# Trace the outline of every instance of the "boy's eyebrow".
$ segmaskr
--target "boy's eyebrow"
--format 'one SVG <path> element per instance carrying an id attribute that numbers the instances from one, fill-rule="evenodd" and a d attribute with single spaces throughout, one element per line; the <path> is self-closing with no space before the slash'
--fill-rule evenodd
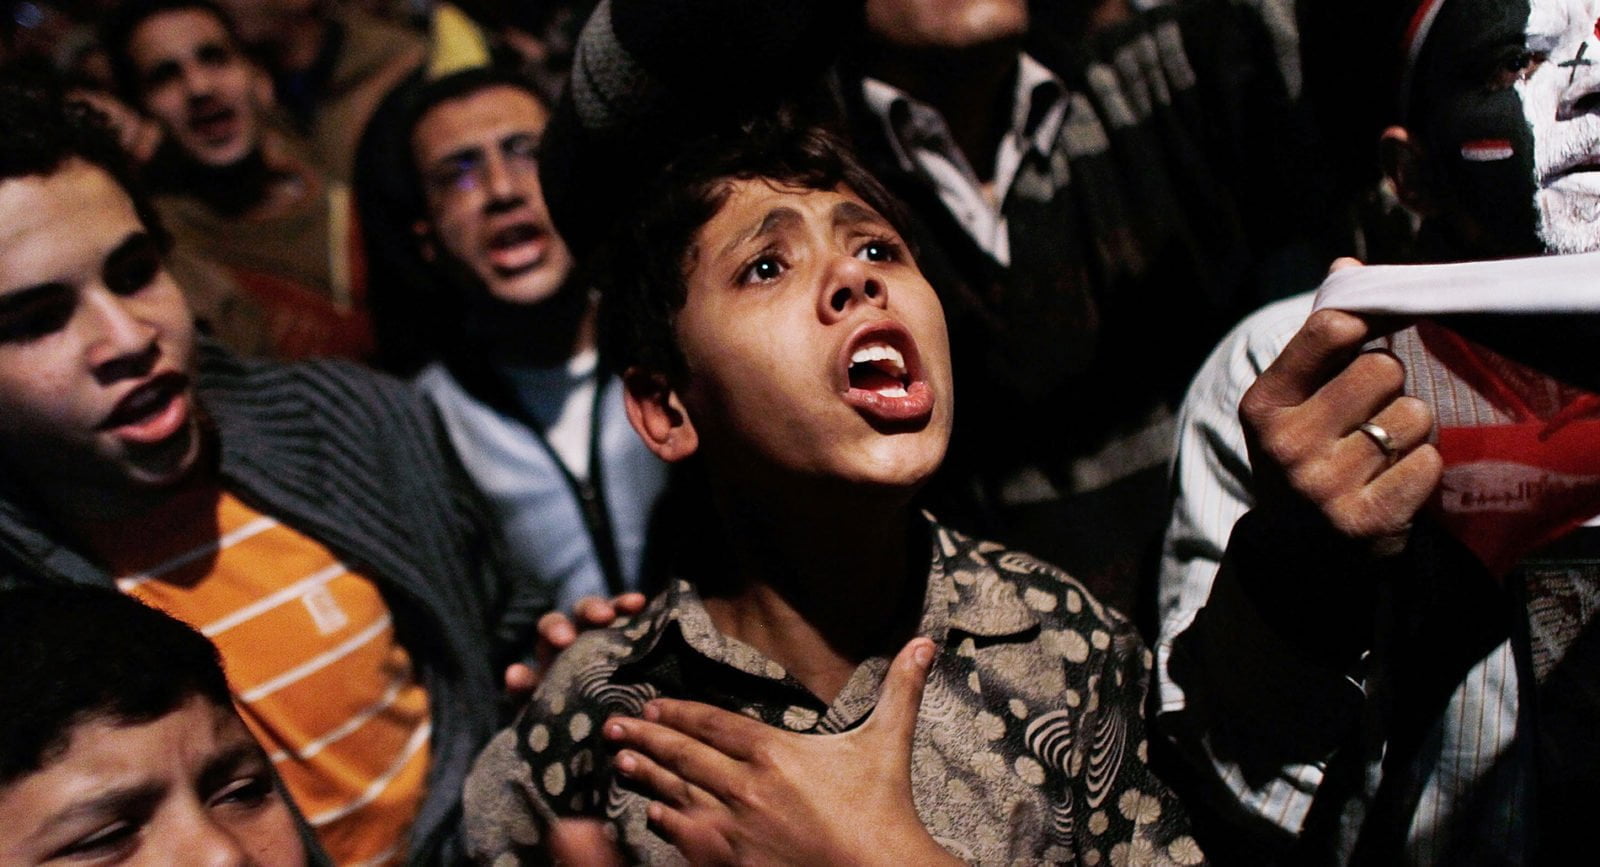
<path id="1" fill-rule="evenodd" d="M 856 202 L 847 200 L 839 203 L 833 208 L 831 216 L 834 226 L 846 226 L 864 223 L 872 223 L 887 224 L 886 220 L 875 211 Z"/>
<path id="2" fill-rule="evenodd" d="M 736 248 L 751 241 L 804 222 L 798 211 L 785 206 L 779 206 L 769 211 L 761 221 L 748 232 L 740 234 L 722 248 L 718 255 L 719 258 L 727 255 Z"/>

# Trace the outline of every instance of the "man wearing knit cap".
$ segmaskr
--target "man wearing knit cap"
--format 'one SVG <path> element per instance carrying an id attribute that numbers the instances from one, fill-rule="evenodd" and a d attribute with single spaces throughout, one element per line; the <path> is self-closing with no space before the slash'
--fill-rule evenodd
<path id="1" fill-rule="evenodd" d="M 1552 862 L 1587 833 L 1580 814 L 1596 801 L 1594 658 L 1580 611 L 1576 643 L 1550 642 L 1544 629 L 1560 599 L 1593 597 L 1595 538 L 1584 528 L 1524 557 L 1501 580 L 1445 530 L 1439 509 L 1421 510 L 1439 496 L 1442 464 L 1436 431 L 1465 425 L 1463 412 L 1500 419 L 1505 399 L 1522 400 L 1515 375 L 1498 391 L 1445 356 L 1437 327 L 1425 323 L 1388 337 L 1391 353 L 1358 351 L 1395 326 L 1331 310 L 1311 312 L 1309 296 L 1271 306 L 1243 324 L 1206 363 L 1184 406 L 1177 472 L 1179 494 L 1163 570 L 1157 724 L 1201 774 L 1192 802 L 1216 805 L 1220 841 L 1247 861 L 1507 864 Z M 1416 248 L 1425 262 L 1600 251 L 1600 68 L 1600 5 L 1589 0 L 1425 0 L 1406 17 L 1401 47 L 1400 120 L 1383 135 L 1383 166 L 1404 204 L 1421 219 Z M 1593 323 L 1573 317 L 1545 320 L 1523 334 L 1501 319 L 1450 323 L 1483 345 L 1461 354 L 1502 372 L 1536 367 L 1592 389 L 1593 359 L 1560 347 Z M 1533 400 L 1533 419 L 1568 414 L 1564 385 Z M 1529 659 L 1566 660 L 1551 671 Z M 1413 393 L 1447 395 L 1424 404 Z"/>

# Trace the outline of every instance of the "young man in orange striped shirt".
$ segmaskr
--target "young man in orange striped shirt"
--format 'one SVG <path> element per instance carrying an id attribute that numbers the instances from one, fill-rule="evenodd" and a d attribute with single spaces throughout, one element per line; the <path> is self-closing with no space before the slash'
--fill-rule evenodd
<path id="1" fill-rule="evenodd" d="M 114 140 L 83 111 L 26 88 L 0 86 L 0 130 L 0 155 L 0 584 L 66 582 L 118 587 L 196 627 L 221 650 L 238 710 L 329 854 L 341 864 L 435 861 L 452 857 L 461 780 L 496 723 L 499 666 L 519 655 L 545 602 L 542 587 L 506 588 L 494 569 L 496 544 L 480 506 L 438 438 L 437 423 L 420 399 L 400 383 L 336 362 L 288 366 L 240 361 L 195 338 L 190 312 L 162 263 L 163 235 L 127 182 Z"/>

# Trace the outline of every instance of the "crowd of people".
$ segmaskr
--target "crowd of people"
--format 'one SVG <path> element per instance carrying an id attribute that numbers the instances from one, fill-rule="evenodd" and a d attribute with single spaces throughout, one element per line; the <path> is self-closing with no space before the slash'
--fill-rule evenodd
<path id="1" fill-rule="evenodd" d="M 1423 267 L 1357 272 L 1448 297 L 1447 264 L 1561 255 L 1587 269 L 1600 239 L 1600 0 L 815 0 L 44 0 L 8 3 L 0 27 L 0 693 L 0 863 L 310 864 L 611 863 L 1546 864 L 1587 852 L 1584 816 L 1600 799 L 1600 632 L 1600 381 L 1586 357 L 1600 300 L 1544 309 L 1531 276 L 1495 296 L 1542 316 L 1414 306 L 1405 318 L 1346 310 L 1317 288 L 1373 263 Z M 1460 494 L 1473 460 L 1492 464 L 1494 492 Z"/>

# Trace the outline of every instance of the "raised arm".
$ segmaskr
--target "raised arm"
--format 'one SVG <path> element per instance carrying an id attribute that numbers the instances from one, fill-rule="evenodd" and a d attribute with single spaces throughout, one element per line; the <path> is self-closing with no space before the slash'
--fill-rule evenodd
<path id="1" fill-rule="evenodd" d="M 1268 845 L 1285 843 L 1300 831 L 1323 778 L 1326 762 L 1353 731 L 1363 699 L 1358 663 L 1370 640 L 1378 578 L 1404 542 L 1409 525 L 1440 479 L 1440 456 L 1425 442 L 1433 419 L 1425 404 L 1401 395 L 1404 371 L 1391 355 L 1360 350 L 1374 334 L 1374 326 L 1354 316 L 1326 310 L 1309 319 L 1242 397 L 1235 449 L 1241 443 L 1249 455 L 1240 475 L 1238 451 L 1200 458 L 1228 468 L 1237 508 L 1254 507 L 1233 529 L 1226 552 L 1213 573 L 1191 561 L 1181 594 L 1164 586 L 1163 601 L 1182 600 L 1165 611 L 1158 654 L 1159 725 L 1213 790 L 1203 793 L 1233 818 L 1264 832 Z M 1164 581 L 1172 582 L 1174 541 L 1170 536 Z M 1203 441 L 1203 448 L 1229 442 L 1227 437 Z"/>

